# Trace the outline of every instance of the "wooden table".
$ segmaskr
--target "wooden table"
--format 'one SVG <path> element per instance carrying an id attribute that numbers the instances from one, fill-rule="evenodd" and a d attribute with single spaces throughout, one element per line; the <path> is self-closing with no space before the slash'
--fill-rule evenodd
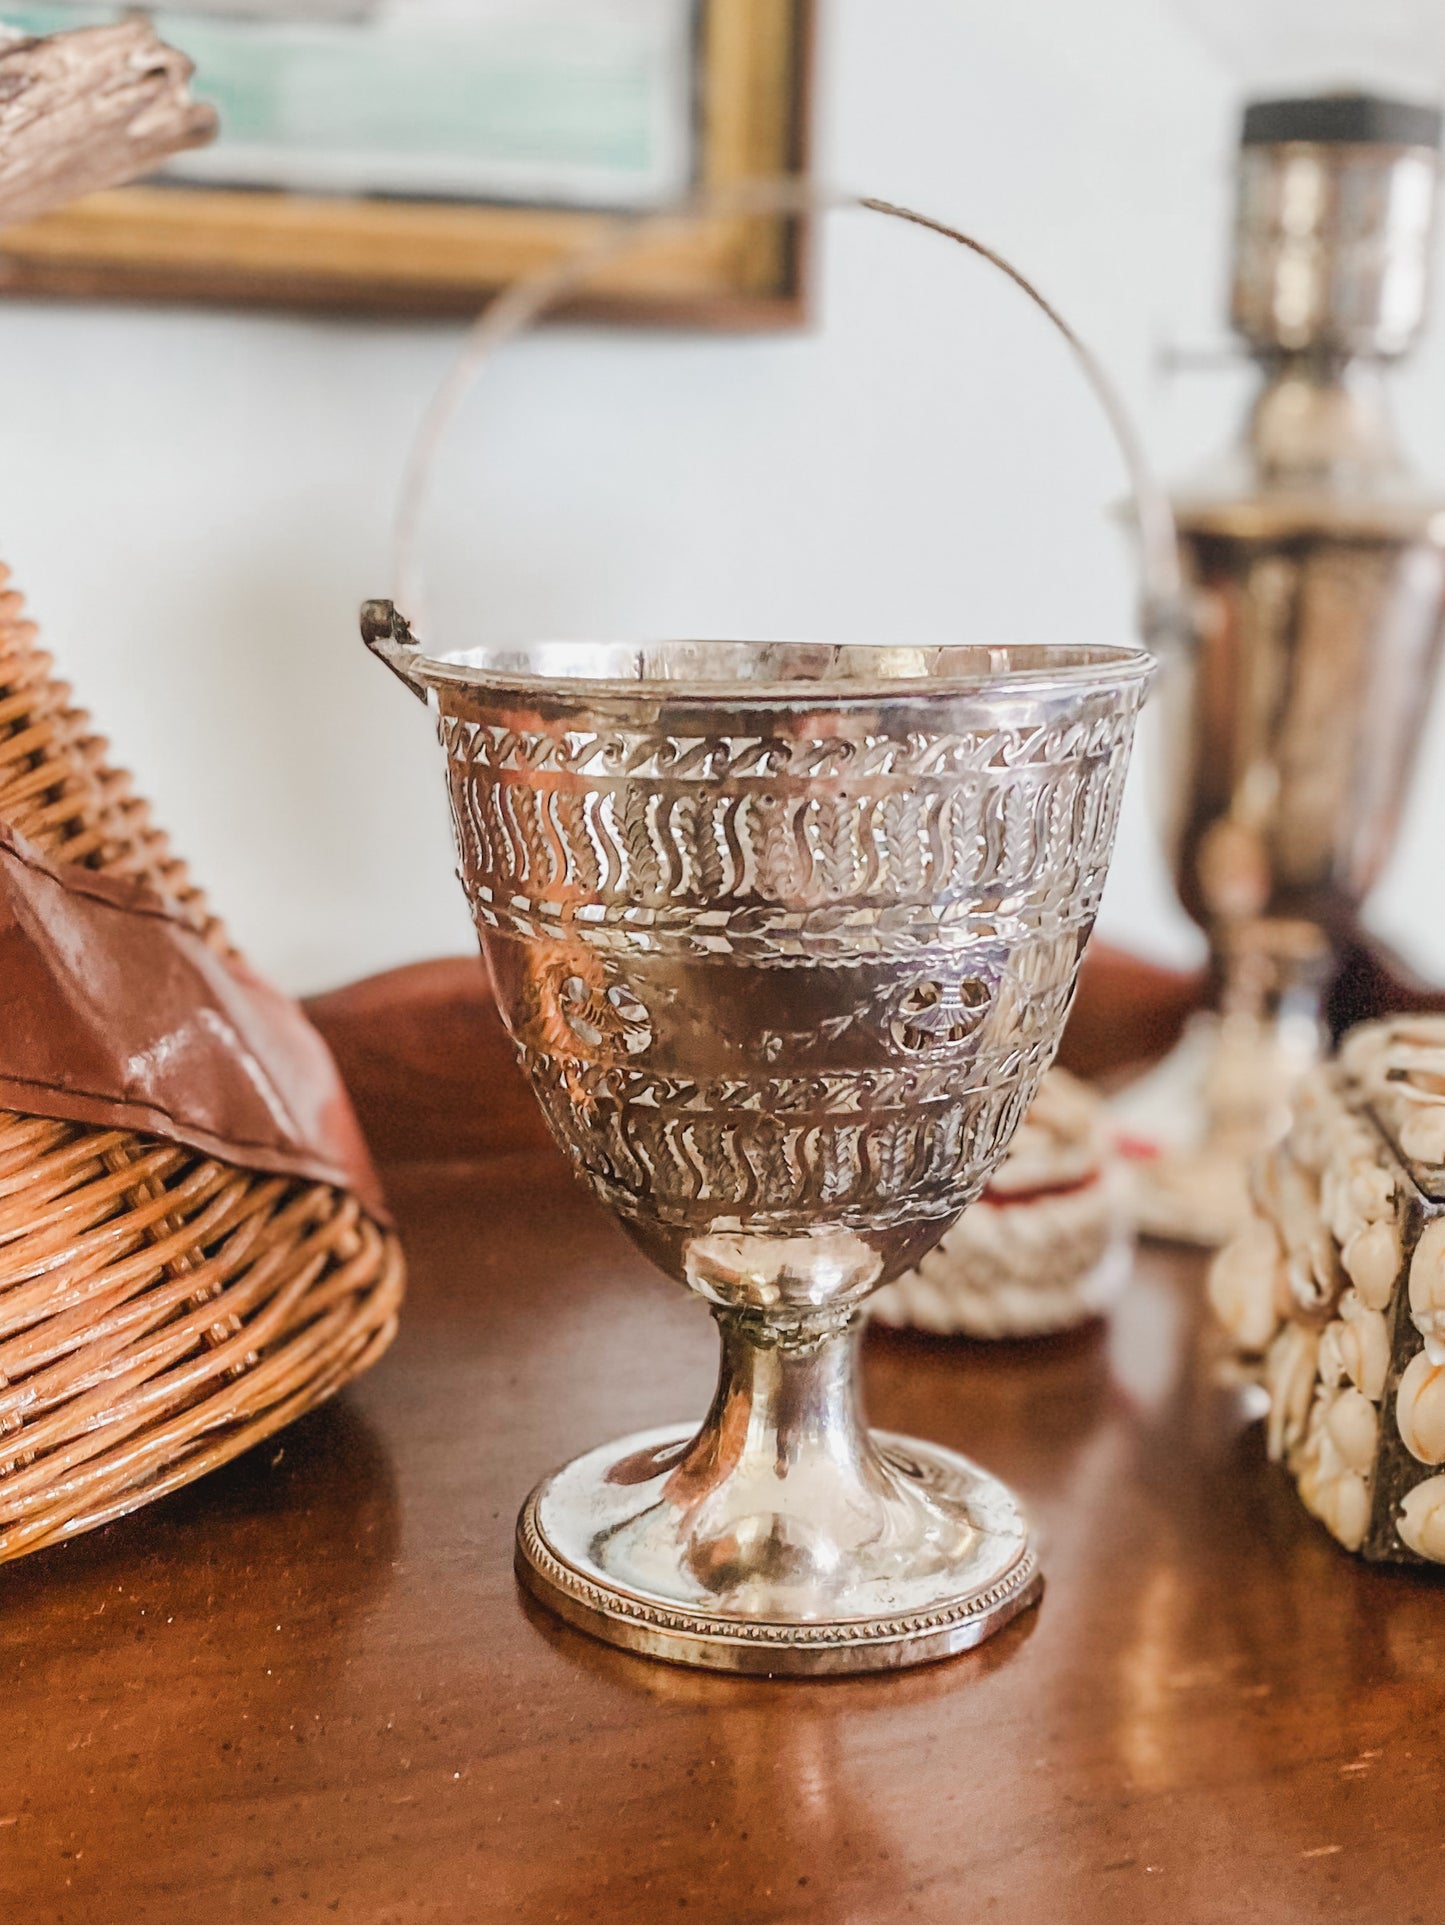
<path id="1" fill-rule="evenodd" d="M 807 1920 L 829 1925 L 967 1921 L 1432 1922 L 1445 1915 L 1445 1593 L 1428 1576 L 1359 1566 L 1304 1517 L 1198 1340 L 1199 1264 L 1150 1254 L 1112 1324 L 1064 1341 L 992 1348 L 873 1334 L 865 1369 L 875 1419 L 973 1452 L 1017 1486 L 1040 1524 L 1049 1582 L 1042 1605 L 976 1653 L 900 1677 L 803 1683 L 734 1680 L 642 1662 L 556 1625 L 521 1598 L 510 1571 L 513 1514 L 533 1479 L 584 1444 L 703 1408 L 713 1373 L 712 1327 L 698 1306 L 650 1272 L 543 1143 L 480 1001 L 424 969 L 328 1001 L 320 1007 L 378 1144 L 413 1266 L 410 1300 L 396 1349 L 367 1380 L 247 1459 L 120 1525 L 1 1571 L 5 1690 L 0 1784 L 0 1918 L 10 1925 L 208 1925 L 338 1919 L 348 1925 Z"/>

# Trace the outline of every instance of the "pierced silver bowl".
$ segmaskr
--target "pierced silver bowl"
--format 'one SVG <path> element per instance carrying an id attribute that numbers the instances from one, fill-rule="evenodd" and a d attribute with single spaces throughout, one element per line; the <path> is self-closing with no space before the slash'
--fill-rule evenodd
<path id="1" fill-rule="evenodd" d="M 902 1666 L 972 1646 L 1038 1595 L 1037 1563 L 1018 1504 L 995 1478 L 943 1447 L 868 1431 L 861 1421 L 854 1361 L 864 1298 L 917 1262 L 985 1186 L 1056 1050 L 1105 878 L 1137 712 L 1153 663 L 1127 647 L 906 649 L 739 643 L 549 644 L 426 656 L 389 602 L 362 611 L 367 644 L 433 706 L 446 755 L 460 869 L 502 1015 L 551 1127 L 577 1172 L 661 1269 L 709 1302 L 722 1335 L 722 1373 L 708 1417 L 601 1446 L 541 1483 L 520 1514 L 517 1565 L 525 1583 L 564 1617 L 612 1643 L 685 1662 L 734 1670 L 811 1673 Z"/>

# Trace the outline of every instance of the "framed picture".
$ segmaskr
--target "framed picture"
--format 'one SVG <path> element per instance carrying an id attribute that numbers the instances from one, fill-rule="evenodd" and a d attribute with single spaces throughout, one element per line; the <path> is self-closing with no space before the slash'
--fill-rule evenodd
<path id="1" fill-rule="evenodd" d="M 89 197 L 38 221 L 0 233 L 0 291 L 445 314 L 474 311 L 496 287 L 584 243 L 612 213 L 666 207 L 693 188 L 806 169 L 812 0 L 189 0 L 154 12 L 157 30 L 196 62 L 195 91 L 218 106 L 223 130 L 214 146 L 178 156 L 152 181 Z M 754 216 L 718 218 L 647 247 L 601 273 L 578 308 L 633 317 L 722 326 L 787 325 L 803 315 L 806 224 Z M 6 8 L 5 25 L 38 34 L 117 17 L 121 7 L 58 0 Z"/>

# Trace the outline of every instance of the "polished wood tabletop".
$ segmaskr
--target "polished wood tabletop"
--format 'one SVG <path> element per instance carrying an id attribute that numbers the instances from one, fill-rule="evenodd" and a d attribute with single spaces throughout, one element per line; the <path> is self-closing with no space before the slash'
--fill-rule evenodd
<path id="1" fill-rule="evenodd" d="M 520 1595 L 511 1571 L 513 1517 L 534 1480 L 584 1445 L 704 1409 L 715 1363 L 712 1326 L 699 1305 L 650 1271 L 546 1144 L 469 970 L 405 972 L 318 1006 L 381 1156 L 411 1261 L 411 1294 L 393 1353 L 345 1395 L 242 1460 L 128 1520 L 0 1571 L 5 1696 L 0 1784 L 0 1918 L 8 1925 L 190 1925 L 338 1919 L 352 1925 L 818 1921 L 818 1925 L 1101 1921 L 1435 1923 L 1445 1914 L 1445 1592 L 1428 1574 L 1361 1566 L 1305 1518 L 1200 1331 L 1198 1261 L 1148 1253 L 1112 1321 L 1061 1341 L 989 1346 L 872 1333 L 864 1370 L 874 1420 L 972 1453 L 1020 1491 L 1039 1526 L 1048 1581 L 1042 1603 L 978 1651 L 900 1676 L 790 1683 L 689 1672 L 625 1655 L 554 1623 Z"/>

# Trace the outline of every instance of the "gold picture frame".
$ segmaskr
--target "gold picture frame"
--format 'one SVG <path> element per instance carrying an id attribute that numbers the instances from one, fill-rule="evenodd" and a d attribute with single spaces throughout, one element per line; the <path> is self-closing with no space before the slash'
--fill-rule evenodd
<path id="1" fill-rule="evenodd" d="M 0 234 L 0 292 L 427 315 L 469 314 L 500 286 L 588 243 L 608 214 L 567 208 L 327 195 L 205 186 L 138 185 L 89 196 L 51 215 Z M 700 0 L 697 91 L 699 185 L 714 186 L 807 169 L 813 0 Z M 792 218 L 717 217 L 650 245 L 604 269 L 570 311 L 701 326 L 746 328 L 795 325 L 806 313 L 806 223 Z"/>

